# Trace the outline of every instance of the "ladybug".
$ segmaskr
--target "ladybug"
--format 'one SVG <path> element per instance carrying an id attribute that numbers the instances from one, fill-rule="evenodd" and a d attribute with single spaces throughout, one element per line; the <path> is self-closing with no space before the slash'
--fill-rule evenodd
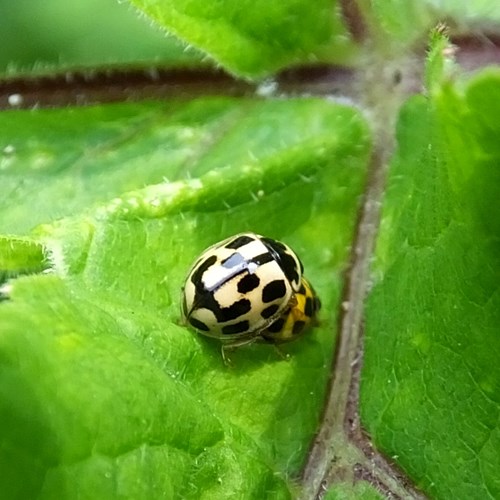
<path id="1" fill-rule="evenodd" d="M 297 339 L 311 326 L 317 323 L 317 314 L 321 307 L 321 302 L 311 284 L 303 277 L 299 291 L 295 293 L 296 303 L 288 307 L 283 314 L 265 329 L 260 334 L 263 340 L 275 344 L 279 344 L 289 342 Z"/>
<path id="2" fill-rule="evenodd" d="M 247 343 L 255 339 L 286 312 L 298 304 L 296 295 L 303 289 L 303 266 L 297 255 L 284 243 L 252 233 L 241 233 L 220 242 L 206 249 L 195 262 L 188 274 L 183 287 L 182 314 L 184 321 L 202 334 L 230 343 Z"/>

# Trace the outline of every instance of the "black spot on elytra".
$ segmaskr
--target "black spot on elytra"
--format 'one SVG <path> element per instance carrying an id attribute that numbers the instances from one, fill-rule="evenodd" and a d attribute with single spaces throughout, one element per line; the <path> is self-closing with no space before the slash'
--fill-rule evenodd
<path id="1" fill-rule="evenodd" d="M 257 255 L 251 259 L 251 262 L 253 262 L 259 265 L 259 266 L 274 260 L 273 255 L 270 254 L 272 253 L 266 252 L 265 253 Z"/>
<path id="2" fill-rule="evenodd" d="M 239 253 L 235 252 L 227 258 L 222 261 L 221 264 L 224 267 L 228 269 L 239 266 L 245 262 L 245 258 Z"/>
<path id="3" fill-rule="evenodd" d="M 273 257 L 279 264 L 288 280 L 297 283 L 300 281 L 299 271 L 296 260 L 292 256 L 283 244 L 269 238 L 262 238 L 263 242 L 273 256 Z M 300 273 L 303 273 L 303 264 L 297 256 L 300 268 Z"/>
<path id="4" fill-rule="evenodd" d="M 302 281 L 299 289 L 298 292 L 299 293 L 303 295 L 307 294 L 306 293 L 306 289 L 303 283 Z"/>
<path id="5" fill-rule="evenodd" d="M 313 299 L 311 297 L 307 297 L 305 302 L 305 306 L 304 311 L 305 315 L 309 317 L 312 317 L 315 311 Z"/>
<path id="6" fill-rule="evenodd" d="M 240 299 L 232 304 L 230 307 L 220 308 L 220 317 L 217 315 L 217 319 L 222 322 L 225 322 L 236 319 L 246 313 L 250 311 L 251 307 L 251 302 L 247 299 Z"/>
<path id="7" fill-rule="evenodd" d="M 255 240 L 256 239 L 252 237 L 247 235 L 243 235 L 236 238 L 225 245 L 225 248 L 233 249 L 237 249 Z"/>
<path id="8" fill-rule="evenodd" d="M 261 312 L 261 316 L 265 319 L 267 319 L 273 316 L 278 311 L 279 307 L 278 305 L 274 304 L 267 307 Z"/>
<path id="9" fill-rule="evenodd" d="M 259 286 L 260 282 L 259 277 L 255 274 L 248 274 L 239 280 L 237 285 L 237 289 L 239 293 L 245 294 L 253 290 Z"/>
<path id="10" fill-rule="evenodd" d="M 286 276 L 290 282 L 298 283 L 300 280 L 300 278 L 295 259 L 288 253 L 281 254 L 281 259 L 280 263 L 283 270 Z M 301 270 L 302 268 L 302 264 L 300 264 Z"/>
<path id="11" fill-rule="evenodd" d="M 191 277 L 191 281 L 195 286 L 197 290 L 202 284 L 202 277 L 206 270 L 216 262 L 217 258 L 214 254 L 208 258 L 204 262 L 199 265 L 193 273 Z"/>
<path id="12" fill-rule="evenodd" d="M 205 332 L 209 331 L 209 327 L 204 323 L 200 321 L 195 318 L 190 317 L 189 320 L 190 324 L 196 329 L 201 331 L 205 331 Z"/>
<path id="13" fill-rule="evenodd" d="M 296 321 L 293 327 L 292 332 L 293 335 L 297 335 L 297 334 L 301 333 L 304 328 L 306 322 L 298 320 L 300 321 Z"/>
<path id="14" fill-rule="evenodd" d="M 267 331 L 271 333 L 279 333 L 282 329 L 284 325 L 285 321 L 284 318 L 279 318 L 274 322 L 270 325 L 268 326 Z"/>
<path id="15" fill-rule="evenodd" d="M 262 294 L 262 299 L 264 303 L 271 302 L 280 298 L 284 297 L 286 293 L 286 286 L 284 280 L 274 280 L 266 285 L 263 289 Z"/>
<path id="16" fill-rule="evenodd" d="M 247 332 L 249 328 L 249 322 L 246 320 L 233 324 L 224 326 L 222 329 L 222 334 L 227 335 Z"/>
<path id="17" fill-rule="evenodd" d="M 192 311 L 201 308 L 205 308 L 213 312 L 218 323 L 222 323 L 236 319 L 240 316 L 250 311 L 251 307 L 251 302 L 246 299 L 242 299 L 225 308 L 221 307 L 215 298 L 213 293 L 208 291 L 197 291 Z M 210 329 L 204 324 L 193 318 L 189 318 L 189 322 L 196 328 L 202 331 L 209 331 Z M 246 329 L 248 329 L 248 320 L 247 325 Z M 202 323 L 200 325 L 196 323 Z"/>

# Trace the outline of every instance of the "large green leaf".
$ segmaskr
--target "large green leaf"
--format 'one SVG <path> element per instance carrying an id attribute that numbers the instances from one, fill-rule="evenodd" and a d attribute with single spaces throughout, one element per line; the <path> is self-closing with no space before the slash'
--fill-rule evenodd
<path id="1" fill-rule="evenodd" d="M 0 385 L 3 423 L 1 475 L 14 475 L 9 491 L 12 497 L 71 498 L 108 498 L 121 495 L 127 498 L 180 498 L 289 497 L 290 491 L 283 478 L 298 469 L 317 424 L 323 400 L 341 286 L 341 278 L 362 190 L 368 145 L 367 129 L 355 109 L 315 99 L 256 102 L 220 99 L 171 104 L 167 113 L 161 104 L 109 106 L 82 110 L 19 112 L 8 115 L 17 164 L 26 166 L 17 201 L 18 223 L 26 228 L 43 218 L 49 221 L 56 205 L 73 216 L 39 226 L 34 234 L 43 245 L 53 273 L 21 278 L 11 283 L 10 300 L 0 308 Z M 285 240 L 302 256 L 306 269 L 324 303 L 321 328 L 285 350 L 293 355 L 287 363 L 265 344 L 244 348 L 232 355 L 233 370 L 224 366 L 217 341 L 201 338 L 179 324 L 180 286 L 191 262 L 204 247 L 224 237 L 247 229 Z M 29 128 L 35 123 L 53 131 L 42 140 L 32 141 Z M 43 152 L 50 159 L 34 172 L 27 167 Z M 22 193 L 26 186 L 39 198 L 42 211 L 32 212 L 33 197 Z M 75 182 L 96 186 L 95 191 L 72 191 Z M 14 182 L 20 167 L 2 176 Z M 53 198 L 52 210 L 44 210 L 42 200 Z M 155 176 L 173 179 L 150 185 Z M 128 185 L 139 189 L 118 195 Z M 82 210 L 93 199 L 96 207 Z"/>
<path id="2" fill-rule="evenodd" d="M 435 90 L 431 99 L 414 98 L 403 109 L 398 128 L 399 149 L 391 170 L 377 252 L 379 282 L 371 294 L 367 315 L 367 332 L 361 408 L 363 420 L 379 446 L 390 455 L 398 455 L 398 460 L 424 490 L 440 498 L 497 498 L 500 494 L 498 467 L 500 383 L 499 355 L 500 295 L 498 285 L 500 239 L 499 222 L 500 150 L 498 141 L 500 126 L 494 117 L 500 108 L 500 73 L 493 70 L 475 78 L 462 93 L 449 84 Z"/>

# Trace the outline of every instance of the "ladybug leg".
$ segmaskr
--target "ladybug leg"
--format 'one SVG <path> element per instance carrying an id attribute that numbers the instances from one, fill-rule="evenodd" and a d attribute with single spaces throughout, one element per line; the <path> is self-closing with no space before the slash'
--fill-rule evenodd
<path id="1" fill-rule="evenodd" d="M 276 342 L 276 340 L 271 337 L 266 337 L 266 336 L 262 334 L 254 339 L 258 342 L 262 343 L 271 344 L 276 354 L 282 359 L 288 362 L 291 358 L 291 354 L 287 353 L 281 348 L 281 344 Z"/>
<path id="2" fill-rule="evenodd" d="M 223 362 L 226 367 L 230 368 L 234 367 L 234 365 L 232 361 L 228 355 L 229 350 L 233 351 L 234 349 L 227 348 L 226 346 L 222 345 L 221 348 L 221 354 Z"/>

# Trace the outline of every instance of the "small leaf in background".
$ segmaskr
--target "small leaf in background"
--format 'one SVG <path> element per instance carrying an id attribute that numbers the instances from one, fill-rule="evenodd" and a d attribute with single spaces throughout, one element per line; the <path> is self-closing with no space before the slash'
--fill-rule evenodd
<path id="1" fill-rule="evenodd" d="M 453 0 L 410 0 L 403 2 L 396 0 L 375 0 L 371 2 L 361 2 L 361 7 L 369 20 L 373 29 L 383 42 L 389 45 L 393 51 L 400 51 L 412 46 L 439 22 L 446 20 L 447 24 L 451 25 L 454 31 L 460 33 L 467 33 L 468 29 L 473 32 L 475 27 L 480 26 L 484 29 L 489 23 L 493 26 L 500 21 L 500 7 L 498 2 L 487 0 L 474 0 L 470 2 L 457 2 Z"/>
<path id="2" fill-rule="evenodd" d="M 342 62 L 352 55 L 354 48 L 343 24 L 337 2 L 330 0 L 291 0 L 271 2 L 261 0 L 249 2 L 220 1 L 215 2 L 176 0 L 131 0 L 132 4 L 148 15 L 160 26 L 197 48 L 201 49 L 231 72 L 246 77 L 261 77 L 288 66 L 301 62 L 333 61 Z"/>
<path id="3" fill-rule="evenodd" d="M 386 1 L 382 0 L 376 0 L 372 2 L 361 2 L 362 9 L 364 9 L 368 19 L 371 19 L 374 29 L 386 43 L 395 42 L 392 46 L 401 48 L 407 46 L 415 41 L 415 38 L 420 36 L 428 30 L 433 27 L 437 20 L 432 7 L 426 0 L 410 0 L 403 3 L 393 0 Z"/>

